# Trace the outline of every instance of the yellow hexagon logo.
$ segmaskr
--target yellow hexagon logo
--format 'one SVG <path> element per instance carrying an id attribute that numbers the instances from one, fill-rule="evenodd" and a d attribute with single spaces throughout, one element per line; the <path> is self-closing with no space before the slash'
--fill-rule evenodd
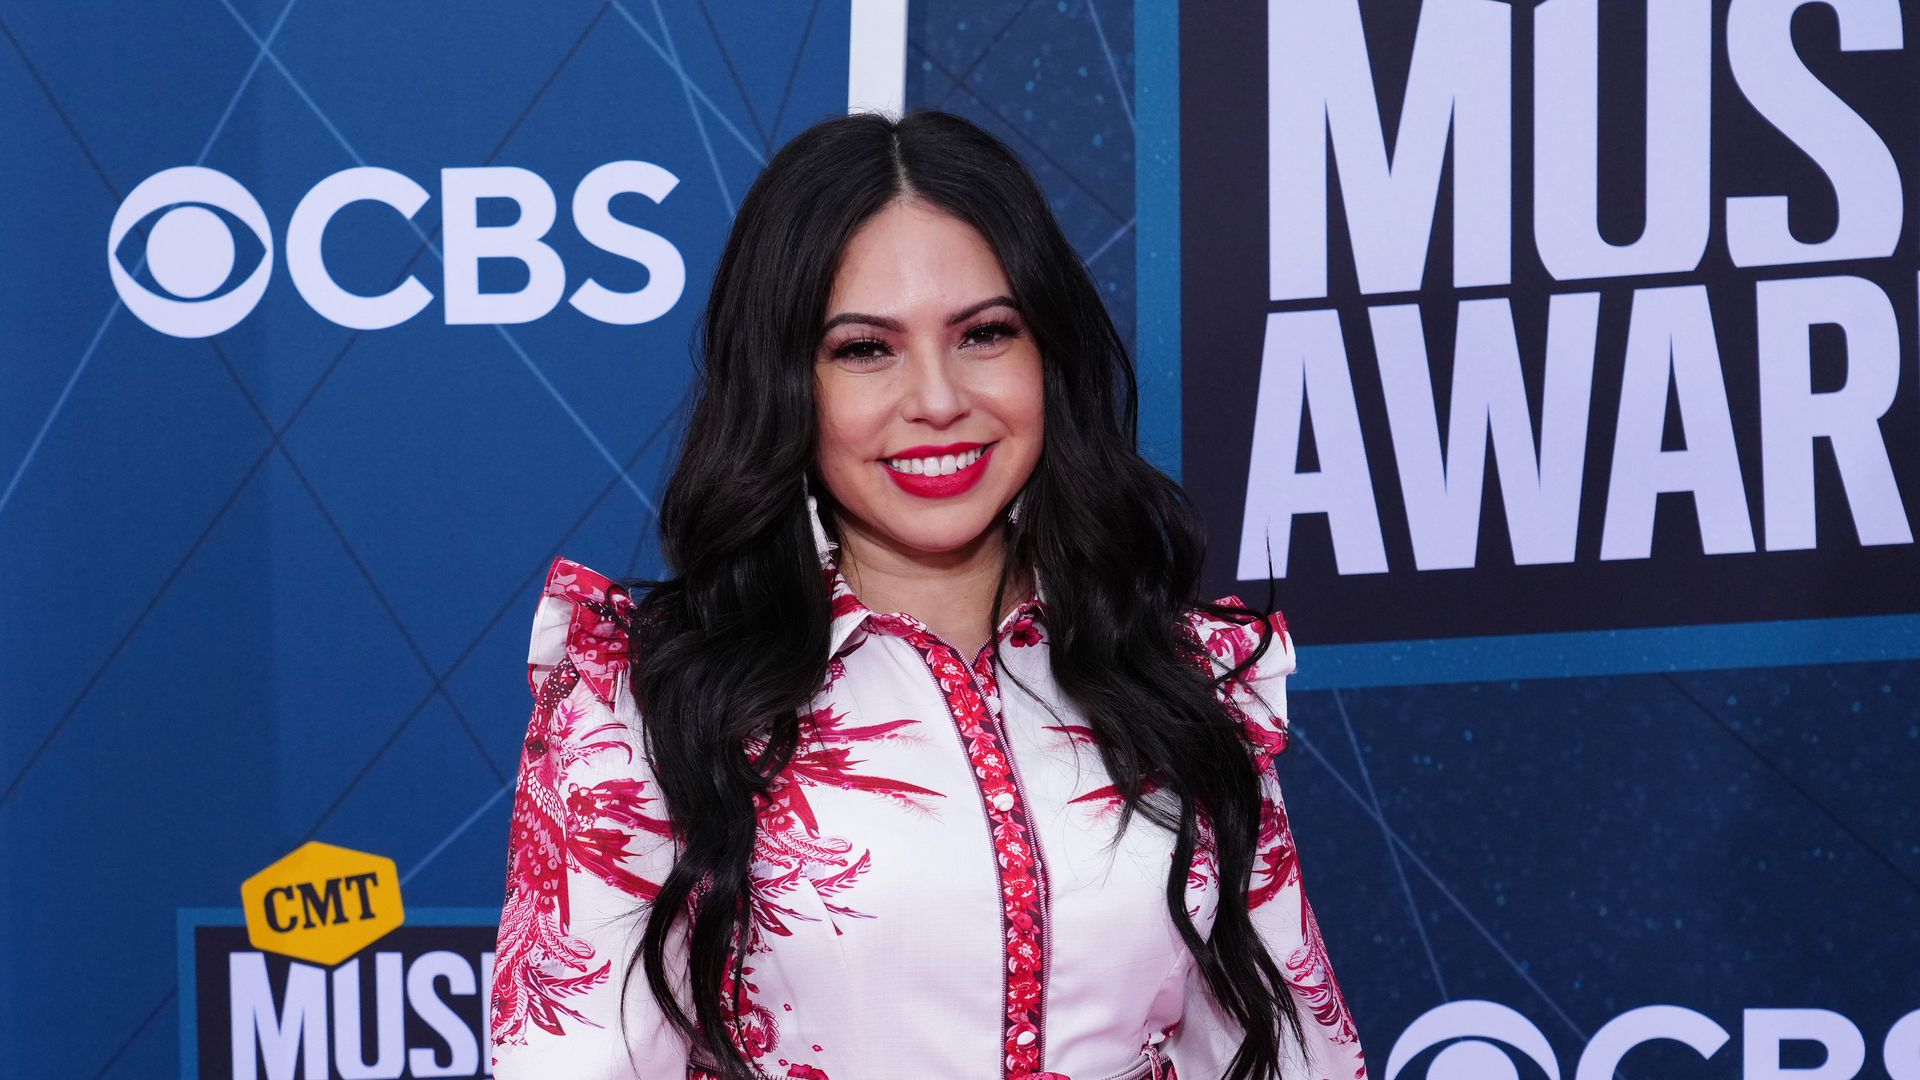
<path id="1" fill-rule="evenodd" d="M 243 882 L 241 892 L 250 943 L 257 948 L 329 967 L 340 963 L 403 923 L 404 912 L 395 862 L 388 858 L 315 841 L 306 843 Z"/>

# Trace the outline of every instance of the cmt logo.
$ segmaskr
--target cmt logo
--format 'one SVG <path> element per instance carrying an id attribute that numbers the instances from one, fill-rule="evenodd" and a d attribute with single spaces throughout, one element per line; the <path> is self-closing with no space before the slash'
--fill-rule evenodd
<path id="1" fill-rule="evenodd" d="M 184 339 L 211 336 L 236 326 L 260 302 L 272 274 L 275 244 L 266 214 L 254 196 L 234 178 L 213 169 L 183 165 L 150 176 L 129 193 L 112 219 L 107 244 L 108 269 L 115 289 L 130 311 L 155 330 Z M 521 167 L 491 166 L 440 170 L 442 300 L 447 324 L 502 324 L 532 321 L 550 313 L 567 289 L 562 259 L 544 240 L 557 218 L 556 194 L 543 178 Z M 434 295 L 413 275 L 379 296 L 350 292 L 338 284 L 323 261 L 321 238 L 334 215 L 353 202 L 379 202 L 410 221 L 432 196 L 419 183 L 393 170 L 365 165 L 335 173 L 314 186 L 299 202 L 285 230 L 286 268 L 302 298 L 322 317 L 354 329 L 383 329 L 408 321 L 428 305 Z M 642 265 L 649 274 L 644 287 L 621 293 L 588 279 L 566 297 L 571 306 L 601 322 L 634 326 L 669 312 L 685 290 L 686 271 L 679 249 L 660 235 L 616 218 L 609 207 L 616 196 L 634 192 L 660 204 L 680 181 L 660 165 L 623 159 L 595 167 L 574 189 L 570 207 L 574 227 L 592 246 Z M 480 262 L 485 259 L 509 259 L 524 265 L 529 280 L 517 292 L 480 292 Z M 150 219 L 144 264 L 165 296 L 142 284 L 122 259 L 122 245 L 135 227 Z M 479 225 L 479 202 L 484 199 L 509 200 L 517 207 L 517 219 L 505 225 Z M 261 251 L 251 272 L 237 270 L 236 224 Z"/>
<path id="2" fill-rule="evenodd" d="M 249 940 L 256 948 L 327 966 L 340 963 L 402 924 L 404 917 L 396 867 L 391 859 L 317 842 L 308 842 L 245 881 L 241 889 Z"/>
<path id="3" fill-rule="evenodd" d="M 1482 1080 L 1522 1080 L 1522 1076 L 1563 1080 L 1559 1063 L 1542 1032 L 1522 1014 L 1505 1005 L 1483 1000 L 1462 1000 L 1442 1005 L 1422 1015 L 1404 1030 L 1389 1054 L 1383 1080 Z M 1867 1044 L 1858 1026 L 1840 1013 L 1814 1008 L 1752 1008 L 1744 1010 L 1741 1048 L 1742 1080 L 1854 1080 L 1866 1062 Z M 1705 1061 L 1713 1058 L 1732 1037 L 1717 1021 L 1689 1008 L 1652 1004 L 1620 1014 L 1595 1032 L 1582 1052 L 1571 1080 L 1612 1080 L 1628 1052 L 1644 1043 L 1665 1039 L 1682 1043 Z M 1920 1080 L 1920 1009 L 1902 1016 L 1887 1032 L 1880 1052 L 1888 1080 Z M 1813 1068 L 1787 1066 L 1781 1062 L 1782 1045 L 1791 1042 L 1818 1043 L 1825 1053 L 1824 1062 Z M 1409 1065 L 1438 1046 L 1421 1074 L 1409 1070 Z M 1523 1074 L 1514 1061 L 1516 1052 L 1536 1067 Z"/>

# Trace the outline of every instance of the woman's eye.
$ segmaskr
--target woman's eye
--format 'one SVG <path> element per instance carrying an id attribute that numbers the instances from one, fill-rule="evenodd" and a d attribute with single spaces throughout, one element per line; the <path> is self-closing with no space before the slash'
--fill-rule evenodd
<path id="1" fill-rule="evenodd" d="M 1013 336 L 1016 332 L 1011 325 L 999 322 L 993 322 L 980 325 L 969 330 L 965 338 L 970 341 L 976 341 L 981 344 L 990 344 L 1002 338 Z"/>
<path id="2" fill-rule="evenodd" d="M 886 352 L 885 343 L 874 339 L 859 339 L 842 344 L 834 350 L 832 355 L 835 360 L 851 361 L 855 363 L 869 362 L 883 358 Z"/>

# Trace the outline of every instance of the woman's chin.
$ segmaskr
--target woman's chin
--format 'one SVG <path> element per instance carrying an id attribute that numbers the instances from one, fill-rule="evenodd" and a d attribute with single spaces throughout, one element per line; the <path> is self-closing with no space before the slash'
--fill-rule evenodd
<path id="1" fill-rule="evenodd" d="M 957 506 L 935 510 L 922 509 L 915 511 L 913 522 L 888 530 L 895 543 L 906 552 L 934 556 L 960 552 L 976 544 L 997 522 L 991 511 L 991 503 L 983 500 L 966 507 Z"/>

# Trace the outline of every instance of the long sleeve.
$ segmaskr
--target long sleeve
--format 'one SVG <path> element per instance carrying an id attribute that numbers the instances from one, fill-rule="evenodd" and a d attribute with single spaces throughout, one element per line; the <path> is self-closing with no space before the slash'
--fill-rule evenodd
<path id="1" fill-rule="evenodd" d="M 1249 890 L 1249 916 L 1279 968 L 1297 1010 L 1309 1057 L 1301 1063 L 1296 1045 L 1284 1039 L 1282 1069 L 1285 1080 L 1366 1080 L 1367 1072 L 1354 1022 L 1333 973 L 1325 944 L 1304 887 L 1298 857 L 1272 760 L 1287 746 L 1286 677 L 1296 669 L 1293 642 L 1277 613 L 1272 624 L 1274 639 L 1255 666 L 1218 688 L 1219 699 L 1241 721 L 1262 785 L 1262 822 Z M 1183 1080 L 1210 1080 L 1223 1074 L 1240 1042 L 1240 1028 L 1216 1004 L 1197 972 L 1188 973 L 1183 1019 L 1166 1047 Z M 1192 622 L 1218 676 L 1252 653 L 1267 625 L 1260 622 L 1237 623 L 1198 614 Z"/>
<path id="2" fill-rule="evenodd" d="M 627 601 L 617 584 L 563 559 L 555 564 L 534 620 L 528 667 L 534 703 L 522 749 L 512 813 L 507 882 L 497 945 L 490 1022 L 495 1075 L 499 1080 L 685 1078 L 688 1048 L 657 1007 L 641 968 L 635 967 L 621 1016 L 621 986 L 653 898 L 673 861 L 673 844 L 662 801 L 648 765 L 626 683 L 626 641 L 609 615 Z M 685 971 L 685 962 L 670 949 L 669 970 Z"/>

